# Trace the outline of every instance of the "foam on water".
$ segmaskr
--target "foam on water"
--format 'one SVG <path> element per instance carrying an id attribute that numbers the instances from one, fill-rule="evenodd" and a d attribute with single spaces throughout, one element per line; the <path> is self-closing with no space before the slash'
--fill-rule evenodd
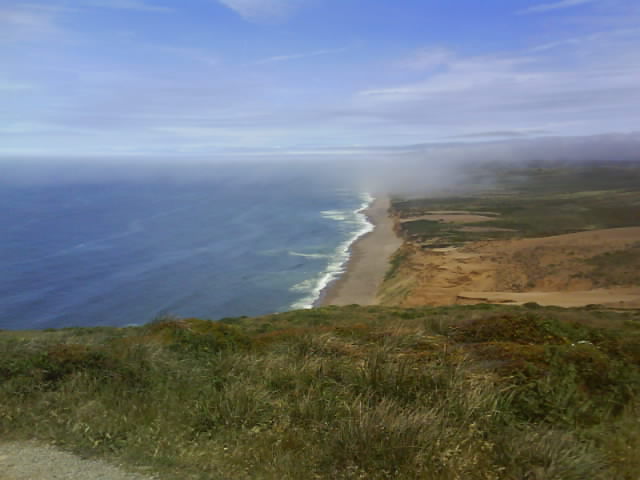
<path id="1" fill-rule="evenodd" d="M 330 257 L 330 255 L 319 253 L 303 253 L 291 251 L 287 253 L 292 256 L 295 256 L 307 258 L 326 258 Z"/>
<path id="2" fill-rule="evenodd" d="M 347 210 L 327 210 L 321 212 L 322 217 L 325 218 L 338 221 L 345 221 L 354 213 Z"/>
<path id="3" fill-rule="evenodd" d="M 290 291 L 307 293 L 304 297 L 290 306 L 293 309 L 309 309 L 313 307 L 329 284 L 337 279 L 344 273 L 351 254 L 351 249 L 353 245 L 359 238 L 373 230 L 374 226 L 367 218 L 364 212 L 375 199 L 367 192 L 361 194 L 362 203 L 359 208 L 351 212 L 334 210 L 321 212 L 322 217 L 342 222 L 349 225 L 356 225 L 351 234 L 345 241 L 338 246 L 333 254 L 329 256 L 329 260 L 326 269 L 313 278 L 308 279 L 293 286 Z"/>

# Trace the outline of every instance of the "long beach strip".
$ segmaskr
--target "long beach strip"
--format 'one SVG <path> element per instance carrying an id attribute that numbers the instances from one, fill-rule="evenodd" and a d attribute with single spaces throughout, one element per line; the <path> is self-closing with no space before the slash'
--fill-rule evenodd
<path id="1" fill-rule="evenodd" d="M 374 229 L 374 224 L 370 222 L 365 212 L 373 203 L 374 197 L 365 192 L 361 194 L 362 205 L 352 212 L 337 210 L 321 211 L 323 217 L 342 222 L 355 223 L 360 227 L 347 239 L 337 246 L 333 255 L 320 254 L 320 257 L 329 257 L 329 262 L 324 271 L 314 278 L 308 279 L 293 287 L 291 290 L 307 292 L 306 296 L 291 305 L 291 309 L 306 309 L 318 306 L 327 288 L 345 272 L 352 252 L 352 245 L 360 238 Z"/>
<path id="2" fill-rule="evenodd" d="M 390 201 L 387 196 L 379 195 L 364 212 L 374 227 L 372 231 L 358 238 L 351 246 L 351 254 L 346 266 L 346 271 L 326 288 L 318 302 L 319 306 L 334 305 L 347 305 L 351 304 L 372 305 L 377 303 L 376 295 L 379 288 L 389 267 L 389 261 L 392 254 L 402 245 L 402 241 L 396 234 L 393 228 L 393 222 L 388 213 Z"/>

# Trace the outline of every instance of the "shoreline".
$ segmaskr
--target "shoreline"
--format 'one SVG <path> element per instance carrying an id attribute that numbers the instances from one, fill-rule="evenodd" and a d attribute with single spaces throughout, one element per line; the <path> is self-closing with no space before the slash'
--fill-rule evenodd
<path id="1" fill-rule="evenodd" d="M 311 309 L 320 305 L 321 300 L 324 296 L 329 286 L 344 274 L 352 253 L 352 247 L 359 239 L 369 234 L 375 227 L 366 213 L 376 199 L 367 193 L 363 193 L 362 197 L 363 202 L 360 207 L 352 212 L 363 226 L 345 241 L 337 246 L 335 253 L 325 270 L 322 271 L 316 279 L 314 279 L 315 283 L 308 296 L 290 305 L 290 309 Z M 341 215 L 339 219 L 341 222 L 345 220 Z M 325 213 L 332 213 L 332 211 L 322 212 Z"/>
<path id="2" fill-rule="evenodd" d="M 341 275 L 325 287 L 318 300 L 314 303 L 314 307 L 333 305 L 348 305 L 352 304 L 369 305 L 377 305 L 377 292 L 389 267 L 389 260 L 391 256 L 402 244 L 402 239 L 397 236 L 393 228 L 393 221 L 387 212 L 390 205 L 390 200 L 387 195 L 375 197 L 373 201 L 364 211 L 368 221 L 373 225 L 373 230 L 359 237 L 350 247 L 350 256 Z"/>

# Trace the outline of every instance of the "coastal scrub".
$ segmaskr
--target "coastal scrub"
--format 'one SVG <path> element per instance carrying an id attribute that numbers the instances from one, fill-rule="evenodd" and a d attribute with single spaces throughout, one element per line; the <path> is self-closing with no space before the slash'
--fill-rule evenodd
<path id="1" fill-rule="evenodd" d="M 164 318 L 143 327 L 51 330 L 47 332 L 0 332 L 0 433 L 4 439 L 40 439 L 89 455 L 98 455 L 152 468 L 166 478 L 430 478 L 632 479 L 639 466 L 626 445 L 640 446 L 640 427 L 637 422 L 640 352 L 640 319 L 635 312 L 619 313 L 596 309 L 522 308 L 481 305 L 443 308 L 329 307 L 254 318 L 238 318 L 215 322 L 193 319 Z"/>

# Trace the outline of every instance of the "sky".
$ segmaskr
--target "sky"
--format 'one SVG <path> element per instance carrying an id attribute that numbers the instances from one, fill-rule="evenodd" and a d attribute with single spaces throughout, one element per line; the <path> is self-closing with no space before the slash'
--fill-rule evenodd
<path id="1" fill-rule="evenodd" d="M 280 155 L 314 152 L 349 152 L 418 144 L 478 143 L 556 137 L 622 135 L 640 131 L 640 1 L 631 0 L 0 0 L 0 155 L 230 155 L 248 153 Z"/>

